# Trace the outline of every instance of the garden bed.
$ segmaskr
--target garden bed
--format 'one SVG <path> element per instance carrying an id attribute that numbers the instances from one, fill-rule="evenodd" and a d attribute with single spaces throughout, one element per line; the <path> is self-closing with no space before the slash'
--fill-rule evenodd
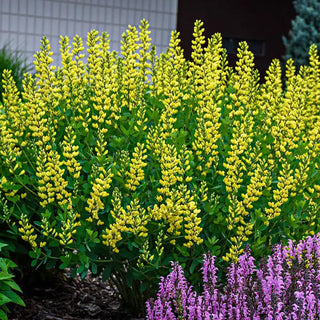
<path id="1" fill-rule="evenodd" d="M 67 271 L 64 278 L 58 277 L 54 278 L 49 285 L 43 286 L 35 287 L 30 290 L 24 289 L 24 294 L 23 299 L 26 303 L 26 307 L 22 307 L 15 305 L 11 305 L 12 313 L 9 317 L 12 320 L 87 320 L 91 319 L 100 320 L 133 319 L 121 306 L 116 294 L 107 283 L 102 282 L 99 278 L 94 278 L 89 274 L 83 281 L 77 276 L 74 280 Z"/>

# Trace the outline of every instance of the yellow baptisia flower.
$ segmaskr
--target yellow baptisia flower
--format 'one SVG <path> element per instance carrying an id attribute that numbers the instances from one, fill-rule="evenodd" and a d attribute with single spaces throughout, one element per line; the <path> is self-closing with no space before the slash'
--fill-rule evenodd
<path id="1" fill-rule="evenodd" d="M 136 147 L 135 146 L 134 151 L 132 155 L 132 159 L 130 161 L 130 167 L 126 174 L 128 178 L 125 186 L 131 191 L 135 191 L 138 186 L 139 186 L 140 182 L 144 180 L 144 173 L 143 168 L 147 166 L 147 163 L 144 161 L 147 159 L 146 150 L 143 144 L 138 143 Z"/>

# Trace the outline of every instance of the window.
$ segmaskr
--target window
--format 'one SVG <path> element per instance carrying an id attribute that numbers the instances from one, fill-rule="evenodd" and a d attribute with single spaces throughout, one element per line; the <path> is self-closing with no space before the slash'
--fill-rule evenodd
<path id="1" fill-rule="evenodd" d="M 224 37 L 222 43 L 223 41 L 223 47 L 226 48 L 228 53 L 231 54 L 236 54 L 239 42 L 244 41 L 246 41 L 249 47 L 249 50 L 256 56 L 264 56 L 265 54 L 265 41 L 261 40 L 244 39 L 234 38 L 230 38 Z"/>

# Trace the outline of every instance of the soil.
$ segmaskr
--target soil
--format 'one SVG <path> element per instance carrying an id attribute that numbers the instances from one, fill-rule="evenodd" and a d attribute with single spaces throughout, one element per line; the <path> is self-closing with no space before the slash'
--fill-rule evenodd
<path id="1" fill-rule="evenodd" d="M 23 307 L 12 304 L 8 306 L 11 312 L 8 316 L 9 320 L 109 320 L 143 320 L 143 318 L 135 318 L 130 316 L 123 308 L 117 295 L 106 282 L 102 282 L 100 278 L 95 278 L 90 274 L 82 281 L 79 277 L 75 278 L 71 277 L 70 272 L 67 271 L 63 277 L 57 277 L 51 281 L 45 286 L 41 285 L 30 288 L 23 288 L 23 293 L 22 297 L 27 307 Z"/>

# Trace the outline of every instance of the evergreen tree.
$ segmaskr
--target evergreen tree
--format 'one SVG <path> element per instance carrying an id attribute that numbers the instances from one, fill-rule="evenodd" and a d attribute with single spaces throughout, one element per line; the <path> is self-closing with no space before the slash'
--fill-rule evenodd
<path id="1" fill-rule="evenodd" d="M 283 58 L 286 60 L 290 58 L 294 59 L 296 65 L 301 65 L 308 64 L 309 55 L 308 54 L 309 48 L 314 42 L 320 49 L 320 0 L 297 0 L 293 2 L 295 9 L 297 15 L 293 21 L 292 19 L 292 27 L 289 33 L 288 38 L 283 37 L 283 42 L 286 49 L 286 53 Z"/>

